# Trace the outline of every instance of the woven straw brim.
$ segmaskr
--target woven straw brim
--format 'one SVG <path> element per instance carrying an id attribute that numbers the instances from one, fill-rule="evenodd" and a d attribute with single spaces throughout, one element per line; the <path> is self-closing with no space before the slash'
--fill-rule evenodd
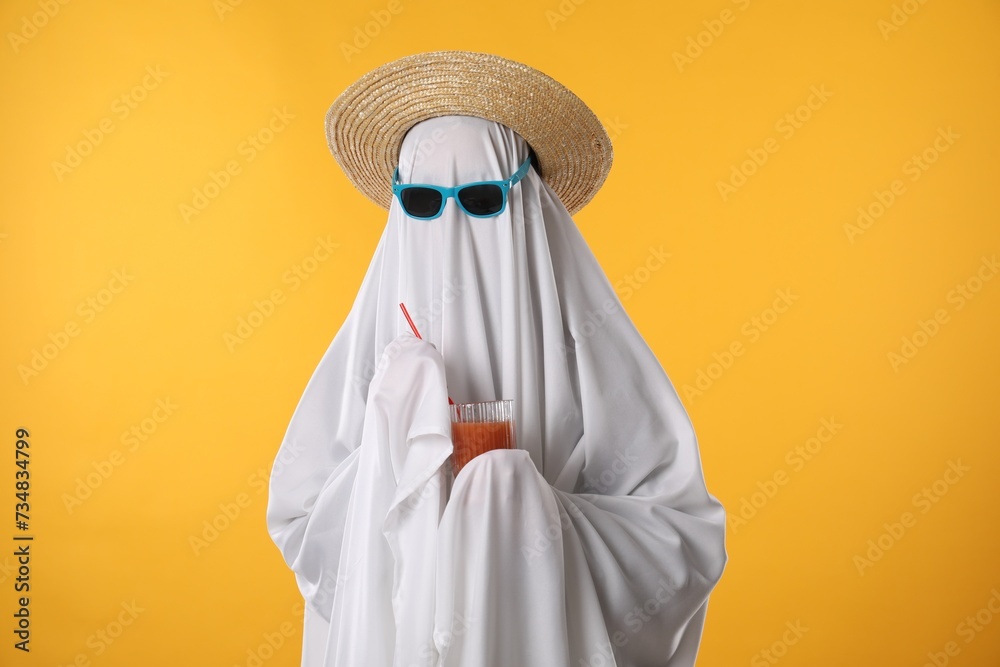
<path id="1" fill-rule="evenodd" d="M 381 66 L 362 76 L 336 99 L 326 115 L 326 132 L 330 150 L 352 183 L 373 202 L 388 210 L 392 199 L 391 179 L 404 135 L 414 124 L 429 118 L 446 115 L 476 116 L 503 124 L 524 138 L 537 155 L 542 175 L 570 213 L 576 213 L 597 194 L 610 169 L 613 155 L 610 138 L 596 115 L 569 89 L 545 74 L 523 64 L 489 54 L 461 51 L 441 51 L 411 55 Z"/>

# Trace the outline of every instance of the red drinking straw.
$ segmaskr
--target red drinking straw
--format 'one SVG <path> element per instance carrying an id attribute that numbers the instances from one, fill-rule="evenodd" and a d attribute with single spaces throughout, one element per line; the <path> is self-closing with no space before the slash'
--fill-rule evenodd
<path id="1" fill-rule="evenodd" d="M 400 303 L 399 305 L 411 329 L 414 334 L 418 339 L 422 339 L 404 304 Z M 450 405 L 454 405 L 454 401 L 449 397 L 448 400 Z"/>

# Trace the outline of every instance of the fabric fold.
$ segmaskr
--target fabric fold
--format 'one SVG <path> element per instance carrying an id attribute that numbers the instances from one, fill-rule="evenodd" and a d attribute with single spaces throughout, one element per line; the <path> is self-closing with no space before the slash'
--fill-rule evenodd
<path id="1" fill-rule="evenodd" d="M 406 333 L 393 340 L 384 352 L 370 386 L 358 458 L 358 470 L 347 512 L 347 520 L 326 652 L 326 664 L 383 666 L 402 665 L 401 657 L 417 655 L 432 630 L 436 557 L 435 543 L 426 536 L 435 534 L 447 497 L 446 461 L 452 450 L 443 361 L 433 346 Z"/>

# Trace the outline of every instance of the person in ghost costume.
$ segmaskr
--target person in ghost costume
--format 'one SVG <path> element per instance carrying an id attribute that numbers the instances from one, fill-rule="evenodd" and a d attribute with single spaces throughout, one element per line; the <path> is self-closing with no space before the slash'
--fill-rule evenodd
<path id="1" fill-rule="evenodd" d="M 693 427 L 669 379 L 625 312 L 616 293 L 570 217 L 597 192 L 610 168 L 611 143 L 594 113 L 560 84 L 528 66 L 487 54 L 452 51 L 413 55 L 373 70 L 341 95 L 327 116 L 327 136 L 334 155 L 359 190 L 389 210 L 387 222 L 352 308 L 304 389 L 275 459 L 270 478 L 266 525 L 306 600 L 302 667 L 632 667 L 693 665 L 704 628 L 708 599 L 726 564 L 724 507 L 707 491 Z M 513 398 L 517 448 L 485 452 L 452 477 L 449 397 L 459 403 Z M 508 184 L 501 211 L 481 217 L 470 216 L 454 197 L 445 198 L 436 218 L 410 216 L 390 189 L 395 182 L 447 187 L 492 180 Z M 398 307 L 406 303 L 422 339 L 415 337 Z"/>

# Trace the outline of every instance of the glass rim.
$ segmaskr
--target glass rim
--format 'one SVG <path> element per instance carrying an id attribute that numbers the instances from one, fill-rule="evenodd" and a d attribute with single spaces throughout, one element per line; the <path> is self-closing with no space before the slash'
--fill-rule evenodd
<path id="1" fill-rule="evenodd" d="M 470 406 L 491 404 L 500 403 L 511 402 L 515 399 L 498 399 L 494 400 L 483 401 L 469 402 L 455 402 L 452 406 Z"/>
<path id="2" fill-rule="evenodd" d="M 491 401 L 482 401 L 470 403 L 456 403 L 449 405 L 449 411 L 452 423 L 463 423 L 498 424 L 508 422 L 514 423 L 514 399 L 499 399 Z"/>

